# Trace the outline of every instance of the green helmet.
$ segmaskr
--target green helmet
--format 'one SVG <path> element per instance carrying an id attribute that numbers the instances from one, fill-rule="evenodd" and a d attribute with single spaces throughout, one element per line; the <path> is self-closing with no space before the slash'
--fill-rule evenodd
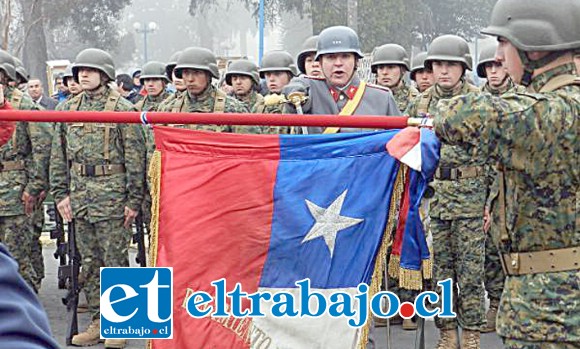
<path id="1" fill-rule="evenodd" d="M 492 41 L 494 42 L 486 43 L 480 51 L 478 63 L 476 70 L 477 70 L 477 75 L 482 78 L 486 78 L 485 64 L 489 62 L 494 62 L 496 61 L 495 57 L 495 53 L 498 45 L 497 41 Z"/>
<path id="2" fill-rule="evenodd" d="M 378 66 L 383 65 L 399 65 L 404 67 L 408 71 L 410 70 L 409 63 L 408 55 L 405 49 L 401 46 L 397 44 L 385 44 L 374 49 L 372 56 L 371 65 L 371 69 L 372 73 L 376 74 Z"/>
<path id="3" fill-rule="evenodd" d="M 325 29 L 320 33 L 317 45 L 317 53 L 315 59 L 318 61 L 321 55 L 335 53 L 354 53 L 359 58 L 364 58 L 360 48 L 360 42 L 357 33 L 351 28 L 343 26 L 334 26 Z"/>
<path id="4" fill-rule="evenodd" d="M 177 64 L 177 61 L 182 52 L 183 51 L 177 51 L 179 52 L 175 52 L 170 58 L 169 61 L 166 66 L 166 74 L 169 79 L 172 79 L 174 69 Z"/>
<path id="5" fill-rule="evenodd" d="M 260 77 L 258 71 L 258 66 L 252 62 L 245 59 L 242 59 L 231 62 L 227 68 L 227 71 L 225 75 L 225 80 L 228 85 L 231 85 L 231 80 L 233 75 L 242 75 L 250 77 L 256 84 L 260 84 Z"/>
<path id="6" fill-rule="evenodd" d="M 29 75 L 23 64 L 21 60 L 16 57 L 13 57 L 14 63 L 15 61 L 15 66 L 16 76 L 19 81 L 20 79 L 20 83 L 27 83 L 29 79 Z"/>
<path id="7" fill-rule="evenodd" d="M 68 87 L 68 78 L 73 78 L 72 68 L 72 64 L 66 67 L 64 72 L 62 74 L 63 84 Z"/>
<path id="8" fill-rule="evenodd" d="M 443 35 L 434 39 L 429 47 L 427 57 L 424 64 L 428 69 L 432 69 L 432 61 L 447 61 L 463 63 L 464 67 L 470 71 L 472 68 L 472 58 L 467 41 L 459 36 L 453 35 Z"/>
<path id="9" fill-rule="evenodd" d="M 415 80 L 415 74 L 420 70 L 426 69 L 425 68 L 425 60 L 427 56 L 427 52 L 420 52 L 414 56 L 412 60 L 412 64 L 410 72 L 410 76 L 411 80 Z"/>
<path id="10" fill-rule="evenodd" d="M 108 53 L 100 49 L 94 48 L 89 48 L 82 51 L 78 54 L 72 67 L 72 71 L 74 79 L 78 82 L 78 73 L 80 68 L 93 68 L 98 70 L 102 72 L 111 80 L 115 80 L 115 67 L 114 62 L 112 56 Z"/>
<path id="11" fill-rule="evenodd" d="M 266 72 L 281 71 L 285 71 L 289 72 L 293 76 L 298 75 L 298 71 L 293 58 L 288 52 L 280 50 L 275 51 L 271 51 L 265 54 L 262 59 L 261 65 L 259 69 L 260 78 L 264 78 Z"/>
<path id="12" fill-rule="evenodd" d="M 170 82 L 166 75 L 166 66 L 164 63 L 156 61 L 150 61 L 143 66 L 141 71 L 140 80 L 141 85 L 143 85 L 145 79 L 161 79 L 166 82 Z"/>
<path id="13" fill-rule="evenodd" d="M 558 1 L 544 0 L 525 1 L 517 0 L 498 0 L 493 9 L 489 26 L 480 32 L 484 34 L 505 38 L 521 51 L 559 51 L 580 48 L 580 2 L 576 0 L 562 0 Z"/>
<path id="14" fill-rule="evenodd" d="M 317 50 L 317 44 L 319 36 L 315 35 L 308 38 L 304 43 L 300 52 L 297 57 L 297 65 L 299 70 L 302 74 L 306 74 L 305 65 L 305 61 L 308 56 L 312 54 L 316 54 Z"/>
<path id="15" fill-rule="evenodd" d="M 177 61 L 174 71 L 177 78 L 182 79 L 182 75 L 183 69 L 190 69 L 206 71 L 214 78 L 219 79 L 219 71 L 215 55 L 209 49 L 198 47 L 190 47 L 181 52 Z"/>
<path id="16" fill-rule="evenodd" d="M 15 67 L 14 57 L 7 52 L 1 49 L 0 50 L 0 69 L 4 71 L 8 77 L 10 79 L 13 81 L 17 81 L 17 77 Z"/>

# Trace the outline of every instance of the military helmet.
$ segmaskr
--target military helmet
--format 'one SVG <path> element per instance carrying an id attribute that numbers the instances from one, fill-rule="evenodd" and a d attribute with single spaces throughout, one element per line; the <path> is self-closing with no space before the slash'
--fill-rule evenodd
<path id="1" fill-rule="evenodd" d="M 356 32 L 351 28 L 343 26 L 334 26 L 325 29 L 320 33 L 317 48 L 317 53 L 315 59 L 318 61 L 321 55 L 335 53 L 354 53 L 359 58 L 363 58 L 363 55 L 361 51 L 359 38 Z"/>
<path id="2" fill-rule="evenodd" d="M 498 0 L 493 9 L 489 26 L 481 31 L 484 34 L 505 38 L 521 51 L 556 51 L 580 48 L 580 2 L 576 0 L 563 0 L 555 2 L 550 0 L 523 1 L 517 0 Z"/>
<path id="3" fill-rule="evenodd" d="M 427 56 L 427 52 L 424 52 L 424 51 L 417 54 L 413 57 L 412 62 L 410 73 L 410 78 L 415 81 L 415 75 L 419 70 L 426 69 L 425 66 L 425 60 Z"/>
<path id="4" fill-rule="evenodd" d="M 181 52 L 177 61 L 174 71 L 177 78 L 182 79 L 182 75 L 183 69 L 190 69 L 206 71 L 214 78 L 219 79 L 219 71 L 215 55 L 209 49 L 198 47 L 190 47 Z"/>
<path id="5" fill-rule="evenodd" d="M 425 67 L 432 69 L 432 61 L 441 61 L 462 62 L 465 68 L 471 70 L 472 68 L 472 58 L 467 41 L 459 36 L 453 35 L 443 35 L 434 39 L 429 47 L 426 60 L 425 61 Z"/>
<path id="6" fill-rule="evenodd" d="M 19 82 L 24 83 L 28 82 L 29 78 L 29 74 L 25 68 L 21 60 L 16 57 L 13 57 L 13 58 L 15 65 L 16 77 L 21 81 Z"/>
<path id="7" fill-rule="evenodd" d="M 12 81 L 17 81 L 14 58 L 7 52 L 1 49 L 0 50 L 0 69 L 1 69 L 5 72 L 9 79 L 14 80 Z"/>
<path id="8" fill-rule="evenodd" d="M 63 84 L 68 87 L 68 78 L 73 78 L 72 68 L 72 64 L 66 67 L 64 72 L 62 74 Z"/>
<path id="9" fill-rule="evenodd" d="M 477 71 L 477 75 L 482 78 L 486 78 L 485 64 L 489 62 L 494 62 L 496 61 L 495 57 L 495 53 L 498 45 L 497 41 L 492 41 L 494 42 L 487 43 L 483 46 L 479 54 L 478 64 L 476 69 Z"/>
<path id="10" fill-rule="evenodd" d="M 72 67 L 72 71 L 74 79 L 78 82 L 78 73 L 80 68 L 93 68 L 98 70 L 102 72 L 111 80 L 115 80 L 115 67 L 114 62 L 112 56 L 108 53 L 100 49 L 94 48 L 89 48 L 82 51 L 78 54 Z"/>
<path id="11" fill-rule="evenodd" d="M 278 50 L 274 51 L 270 51 L 263 56 L 261 64 L 259 70 L 260 77 L 264 78 L 266 72 L 281 71 L 285 71 L 289 72 L 293 76 L 298 75 L 298 71 L 296 65 L 292 56 L 287 51 Z"/>
<path id="12" fill-rule="evenodd" d="M 182 51 L 177 51 L 179 52 L 175 52 L 170 58 L 169 61 L 166 66 L 166 74 L 169 79 L 172 79 L 173 73 L 173 71 L 177 63 L 177 61 Z"/>
<path id="13" fill-rule="evenodd" d="M 372 55 L 371 66 L 371 71 L 376 74 L 378 66 L 383 65 L 399 65 L 404 67 L 407 71 L 410 70 L 409 64 L 409 60 L 408 55 L 405 49 L 401 46 L 397 44 L 386 44 L 375 48 Z"/>
<path id="14" fill-rule="evenodd" d="M 246 59 L 242 59 L 231 62 L 228 67 L 225 76 L 225 80 L 228 85 L 231 85 L 232 75 L 242 75 L 250 77 L 256 84 L 260 84 L 260 78 L 258 70 L 258 66 L 252 62 Z"/>
<path id="15" fill-rule="evenodd" d="M 166 82 L 170 82 L 166 75 L 166 66 L 164 63 L 156 61 L 150 61 L 143 66 L 140 77 L 140 82 L 143 86 L 145 79 L 161 79 Z"/>
<path id="16" fill-rule="evenodd" d="M 297 57 L 297 65 L 299 70 L 302 74 L 306 74 L 305 66 L 305 62 L 307 57 L 312 54 L 316 54 L 317 50 L 317 44 L 319 36 L 315 35 L 310 37 L 306 40 L 302 46 L 302 50 L 300 52 Z"/>

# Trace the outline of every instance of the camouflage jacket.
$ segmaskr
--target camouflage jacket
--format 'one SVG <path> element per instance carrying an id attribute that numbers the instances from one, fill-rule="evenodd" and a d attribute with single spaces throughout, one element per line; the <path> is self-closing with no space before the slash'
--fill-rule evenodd
<path id="1" fill-rule="evenodd" d="M 51 191 L 56 201 L 60 201 L 70 194 L 72 208 L 75 217 L 82 217 L 92 222 L 123 218 L 125 205 L 134 210 L 140 209 L 144 190 L 145 145 L 141 125 L 104 123 L 60 123 L 57 128 L 53 141 L 50 171 Z M 60 106 L 59 110 L 68 111 L 77 109 L 81 111 L 105 111 L 108 101 L 116 96 L 117 100 L 111 110 L 118 111 L 135 111 L 133 105 L 107 86 L 101 95 L 91 97 L 85 91 Z M 123 165 L 125 169 L 124 173 L 117 173 L 101 176 L 90 177 L 84 176 L 75 169 L 70 169 L 70 189 L 67 183 L 68 162 L 73 165 Z"/>
<path id="2" fill-rule="evenodd" d="M 252 114 L 279 114 L 283 113 L 283 107 L 274 105 L 275 106 L 266 105 L 264 97 L 256 91 L 252 91 L 248 98 L 246 100 L 238 99 L 246 105 Z M 287 134 L 291 133 L 291 127 L 262 126 L 256 126 L 259 134 Z"/>
<path id="3" fill-rule="evenodd" d="M 161 104 L 171 96 L 171 94 L 165 91 L 158 96 L 154 97 L 148 95 L 137 103 L 135 104 L 135 108 L 140 111 L 157 111 Z"/>
<path id="4" fill-rule="evenodd" d="M 184 93 L 187 93 L 184 91 L 180 91 L 176 90 L 175 92 L 168 95 L 168 97 L 166 97 L 166 99 L 159 103 L 158 108 L 157 106 L 157 111 L 161 111 L 166 109 L 167 105 L 171 104 L 175 99 L 179 97 Z"/>
<path id="5" fill-rule="evenodd" d="M 495 96 L 499 96 L 508 93 L 526 92 L 525 87 L 514 83 L 512 79 L 508 77 L 506 85 L 499 88 L 495 88 L 491 86 L 488 82 L 482 86 L 481 86 L 480 90 L 485 93 L 489 93 Z"/>
<path id="6" fill-rule="evenodd" d="M 48 189 L 48 169 L 50 158 L 50 149 L 52 137 L 52 126 L 48 123 L 38 123 L 18 122 L 12 139 L 0 148 L 0 162 L 22 161 L 25 166 L 25 170 L 0 171 L 0 216 L 9 216 L 25 214 L 21 199 L 22 194 L 24 190 L 35 197 L 42 191 Z M 5 97 L 11 104 L 13 108 L 21 110 L 40 110 L 28 95 L 13 87 L 6 87 Z"/>
<path id="7" fill-rule="evenodd" d="M 475 218 L 483 216 L 490 180 L 485 172 L 479 176 L 471 178 L 462 178 L 454 180 L 434 180 L 431 185 L 435 189 L 435 194 L 430 204 L 430 216 L 446 220 L 460 218 Z M 452 91 L 444 91 L 436 84 L 420 95 L 409 104 L 405 114 L 416 118 L 421 114 L 427 113 L 434 116 L 437 112 L 437 103 L 441 100 L 456 96 L 478 91 L 476 87 L 464 82 Z M 471 157 L 470 151 L 458 146 L 442 144 L 440 151 L 439 169 L 446 168 L 459 169 L 469 167 L 484 167 L 485 162 Z"/>
<path id="8" fill-rule="evenodd" d="M 407 85 L 401 80 L 399 84 L 396 88 L 391 89 L 393 96 L 396 102 L 397 106 L 400 111 L 405 111 L 412 100 L 416 98 L 419 94 L 419 91 L 415 87 Z"/>
<path id="9" fill-rule="evenodd" d="M 434 122 L 434 129 L 441 141 L 463 146 L 474 156 L 497 164 L 505 181 L 505 226 L 507 237 L 499 240 L 501 252 L 527 252 L 580 246 L 580 117 L 580 86 L 568 85 L 551 92 L 508 94 L 498 98 L 488 94 L 469 94 L 441 103 Z M 580 270 L 559 272 L 541 273 L 507 277 L 498 315 L 497 329 L 500 336 L 540 342 L 580 342 Z M 545 72 L 535 77 L 528 89 L 537 92 L 550 81 L 561 75 L 575 75 L 574 66 L 570 63 Z"/>

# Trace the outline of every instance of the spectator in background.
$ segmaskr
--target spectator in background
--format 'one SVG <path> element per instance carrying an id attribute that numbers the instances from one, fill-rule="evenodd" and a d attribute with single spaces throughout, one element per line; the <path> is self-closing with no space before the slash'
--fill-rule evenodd
<path id="1" fill-rule="evenodd" d="M 116 82 L 118 91 L 123 97 L 129 101 L 134 104 L 138 102 L 138 95 L 136 91 L 135 92 L 135 87 L 131 76 L 127 74 L 120 74 L 116 76 Z"/>
<path id="2" fill-rule="evenodd" d="M 63 73 L 59 73 L 55 79 L 55 85 L 57 89 L 56 93 L 51 97 L 56 100 L 59 103 L 63 101 L 66 100 L 70 93 L 67 85 L 65 83 L 64 85 Z"/>
<path id="3" fill-rule="evenodd" d="M 51 98 L 44 95 L 44 90 L 42 86 L 42 82 L 37 78 L 30 78 L 28 84 L 28 93 L 35 103 L 47 110 L 54 110 L 57 104 L 57 101 Z"/>

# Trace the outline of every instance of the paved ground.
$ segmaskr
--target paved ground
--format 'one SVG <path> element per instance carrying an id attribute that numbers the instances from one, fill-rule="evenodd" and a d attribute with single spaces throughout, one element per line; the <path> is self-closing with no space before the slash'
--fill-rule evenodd
<path id="1" fill-rule="evenodd" d="M 77 348 L 75 347 L 65 347 L 65 337 L 67 328 L 66 317 L 66 309 L 62 304 L 61 299 L 67 291 L 57 289 L 57 261 L 53 258 L 54 246 L 49 244 L 44 246 L 44 252 L 46 275 L 40 291 L 40 297 L 48 314 L 54 336 L 63 348 Z M 386 342 L 386 328 L 381 328 L 377 329 L 377 344 L 376 349 L 415 349 L 415 332 L 404 331 L 398 326 L 392 326 L 392 337 L 391 348 L 388 348 Z M 434 348 L 438 335 L 435 327 L 433 321 L 427 321 L 425 333 L 426 342 L 425 349 Z M 496 334 L 486 334 L 482 336 L 482 349 L 498 349 L 503 348 L 499 339 Z M 90 320 L 87 314 L 79 314 L 79 329 L 82 331 L 88 324 Z M 145 341 L 130 340 L 127 348 L 131 349 L 142 348 L 146 347 Z M 92 348 L 103 348 L 102 344 Z M 135 256 L 131 256 L 132 264 Z M 192 348 L 179 348 L 182 349 L 194 349 Z"/>

